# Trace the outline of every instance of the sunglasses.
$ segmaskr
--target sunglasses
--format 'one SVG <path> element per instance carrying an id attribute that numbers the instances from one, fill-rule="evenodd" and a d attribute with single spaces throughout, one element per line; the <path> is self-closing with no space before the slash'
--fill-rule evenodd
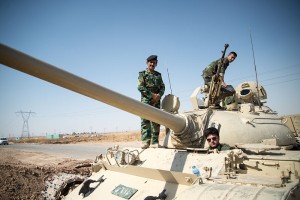
<path id="1" fill-rule="evenodd" d="M 211 137 L 213 138 L 208 138 L 207 141 L 209 142 L 218 140 L 217 139 L 217 137 Z"/>

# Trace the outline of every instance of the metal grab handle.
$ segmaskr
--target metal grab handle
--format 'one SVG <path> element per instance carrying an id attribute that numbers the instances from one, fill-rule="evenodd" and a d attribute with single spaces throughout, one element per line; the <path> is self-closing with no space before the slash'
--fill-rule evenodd
<path id="1" fill-rule="evenodd" d="M 264 120 L 280 120 L 281 122 L 282 118 L 283 117 L 278 117 L 280 118 L 254 118 L 250 121 L 249 122 L 257 124 L 271 124 L 266 122 L 258 123 L 260 122 L 256 122 L 253 120 L 261 120 L 259 119 Z M 282 123 L 278 123 L 278 124 L 283 125 Z"/>

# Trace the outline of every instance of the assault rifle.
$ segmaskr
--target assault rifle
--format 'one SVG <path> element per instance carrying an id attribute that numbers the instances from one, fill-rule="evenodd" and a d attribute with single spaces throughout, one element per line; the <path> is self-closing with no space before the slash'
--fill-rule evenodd
<path id="1" fill-rule="evenodd" d="M 220 96 L 221 88 L 221 82 L 219 74 L 220 69 L 224 64 L 224 58 L 226 50 L 229 46 L 228 44 L 225 44 L 225 48 L 223 52 L 222 50 L 222 56 L 217 65 L 217 69 L 216 74 L 213 75 L 212 78 L 208 95 L 208 98 L 207 107 L 211 106 L 216 104 Z"/>

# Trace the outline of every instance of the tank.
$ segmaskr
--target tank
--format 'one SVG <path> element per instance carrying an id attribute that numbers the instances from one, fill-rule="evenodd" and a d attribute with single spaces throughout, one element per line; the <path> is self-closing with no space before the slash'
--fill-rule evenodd
<path id="1" fill-rule="evenodd" d="M 108 148 L 106 154 L 98 155 L 92 165 L 93 174 L 66 195 L 64 199 L 128 199 L 132 200 L 171 199 L 254 199 L 300 199 L 300 187 L 299 180 L 300 162 L 299 145 L 296 139 L 297 135 L 288 127 L 286 118 L 280 116 L 270 108 L 266 106 L 264 101 L 267 97 L 267 93 L 262 86 L 250 81 L 242 83 L 236 87 L 236 101 L 221 109 L 212 107 L 202 107 L 201 102 L 201 88 L 196 88 L 191 96 L 192 110 L 184 113 L 178 113 L 180 103 L 179 98 L 172 95 L 166 95 L 162 102 L 162 109 L 151 107 L 136 100 L 89 81 L 2 44 L 0 44 L 0 63 L 12 68 L 73 91 L 133 114 L 166 126 L 166 135 L 160 148 L 149 148 L 145 149 L 129 147 L 120 149 L 117 145 Z M 202 131 L 209 127 L 215 127 L 219 130 L 221 142 L 229 144 L 233 149 L 225 151 L 209 151 Z M 48 194 L 47 199 L 59 199 L 57 191 L 51 198 Z"/>

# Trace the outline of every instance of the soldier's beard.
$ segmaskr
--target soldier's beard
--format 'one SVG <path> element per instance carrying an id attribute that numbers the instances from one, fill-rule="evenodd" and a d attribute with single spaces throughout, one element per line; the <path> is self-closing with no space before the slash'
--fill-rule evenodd
<path id="1" fill-rule="evenodd" d="M 148 70 L 151 72 L 154 72 L 155 68 L 155 66 L 149 66 Z"/>

